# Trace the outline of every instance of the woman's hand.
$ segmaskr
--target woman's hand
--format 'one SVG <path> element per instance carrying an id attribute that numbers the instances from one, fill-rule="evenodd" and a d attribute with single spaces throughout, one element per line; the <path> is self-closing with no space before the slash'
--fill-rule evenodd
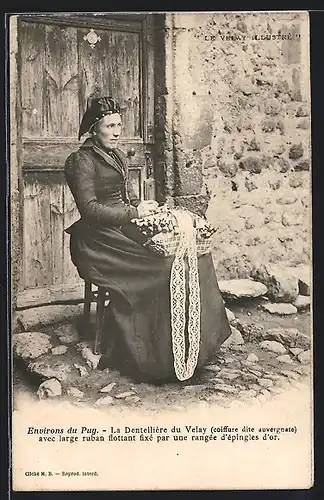
<path id="1" fill-rule="evenodd" d="M 157 208 L 158 207 L 158 203 L 154 200 L 143 200 L 137 207 L 138 213 L 140 218 L 147 216 L 154 212 Z"/>

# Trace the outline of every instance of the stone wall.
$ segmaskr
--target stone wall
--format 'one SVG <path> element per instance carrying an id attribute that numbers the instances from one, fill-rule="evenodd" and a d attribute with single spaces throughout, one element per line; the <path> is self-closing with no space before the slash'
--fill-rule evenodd
<path id="1" fill-rule="evenodd" d="M 256 262 L 266 262 L 289 266 L 308 264 L 310 257 L 310 107 L 308 44 L 308 19 L 306 13 L 215 13 L 197 14 L 185 13 L 169 15 L 168 23 L 172 26 L 173 58 L 172 62 L 173 128 L 173 195 L 176 204 L 187 206 L 199 212 L 207 211 L 207 217 L 219 228 L 214 238 L 215 259 L 219 276 L 226 278 L 247 278 Z"/>

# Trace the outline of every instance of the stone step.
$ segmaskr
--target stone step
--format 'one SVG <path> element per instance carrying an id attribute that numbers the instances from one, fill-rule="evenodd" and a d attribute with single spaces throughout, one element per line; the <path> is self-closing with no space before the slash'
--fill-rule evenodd
<path id="1" fill-rule="evenodd" d="M 220 280 L 218 283 L 222 296 L 226 299 L 237 299 L 256 298 L 265 295 L 267 292 L 267 287 L 261 283 L 250 279 L 235 279 L 231 280 Z"/>

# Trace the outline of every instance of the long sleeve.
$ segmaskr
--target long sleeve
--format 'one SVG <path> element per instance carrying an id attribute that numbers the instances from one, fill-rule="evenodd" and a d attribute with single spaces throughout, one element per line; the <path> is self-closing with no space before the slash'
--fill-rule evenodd
<path id="1" fill-rule="evenodd" d="M 133 218 L 138 217 L 138 212 L 136 207 L 121 203 L 116 206 L 107 206 L 99 202 L 96 196 L 95 181 L 95 177 L 96 173 L 95 166 L 93 161 L 86 152 L 79 151 L 70 155 L 66 161 L 65 166 L 65 177 L 72 193 L 81 216 L 83 218 L 91 222 L 108 225 L 120 225 L 128 223 Z"/>
<path id="2" fill-rule="evenodd" d="M 130 202 L 134 207 L 137 207 L 140 203 L 141 201 L 136 194 L 134 189 L 129 179 L 129 174 L 128 161 L 126 156 L 122 150 L 118 149 L 118 154 L 127 172 L 127 195 Z"/>

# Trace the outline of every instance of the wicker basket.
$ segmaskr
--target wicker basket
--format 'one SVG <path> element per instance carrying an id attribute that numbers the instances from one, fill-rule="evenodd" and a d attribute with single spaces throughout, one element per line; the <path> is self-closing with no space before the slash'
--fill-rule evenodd
<path id="1" fill-rule="evenodd" d="M 211 252 L 212 246 L 212 240 L 211 236 L 217 230 L 212 226 L 203 218 L 185 209 L 170 209 L 167 207 L 161 207 L 159 211 L 149 216 L 144 217 L 140 219 L 133 219 L 132 221 L 138 228 L 148 239 L 143 245 L 150 250 L 164 257 L 175 255 L 180 242 L 181 235 L 178 217 L 185 215 L 190 214 L 191 222 L 195 229 L 196 235 L 197 255 L 200 256 Z"/>
<path id="2" fill-rule="evenodd" d="M 170 256 L 175 255 L 180 241 L 180 235 L 173 232 L 168 232 L 166 233 L 161 233 L 157 234 L 148 240 L 144 245 L 148 249 L 162 256 L 166 257 Z M 211 252 L 212 247 L 212 243 L 211 238 L 204 238 L 206 239 L 196 237 L 197 253 L 198 256 L 206 254 Z"/>

